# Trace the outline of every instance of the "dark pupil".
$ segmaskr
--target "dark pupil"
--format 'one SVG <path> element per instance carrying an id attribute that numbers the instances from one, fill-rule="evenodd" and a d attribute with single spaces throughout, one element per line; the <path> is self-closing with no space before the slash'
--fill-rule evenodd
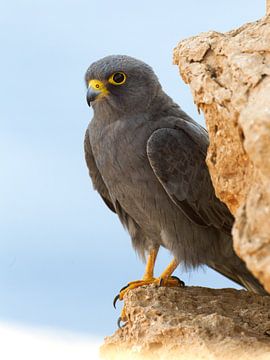
<path id="1" fill-rule="evenodd" d="M 115 75 L 114 73 L 113 79 L 115 83 L 120 83 L 124 81 L 124 75 L 121 73 L 116 73 Z"/>

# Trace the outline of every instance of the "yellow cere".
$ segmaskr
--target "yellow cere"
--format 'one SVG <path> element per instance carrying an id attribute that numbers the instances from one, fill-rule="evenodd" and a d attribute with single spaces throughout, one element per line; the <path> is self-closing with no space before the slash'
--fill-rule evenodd
<path id="1" fill-rule="evenodd" d="M 94 79 L 93 79 L 91 80 L 90 80 L 88 84 L 90 88 L 91 87 L 94 90 L 99 91 L 104 95 L 108 93 L 108 91 L 106 87 L 102 81 Z"/>

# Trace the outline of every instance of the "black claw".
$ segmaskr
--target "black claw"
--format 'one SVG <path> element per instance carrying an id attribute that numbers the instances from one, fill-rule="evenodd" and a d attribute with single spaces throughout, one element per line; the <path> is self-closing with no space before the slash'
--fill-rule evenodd
<path id="1" fill-rule="evenodd" d="M 171 278 L 176 280 L 178 281 L 180 286 L 183 287 L 185 287 L 185 283 L 176 276 L 171 276 Z M 159 286 L 162 286 L 164 282 L 164 279 L 162 278 L 160 278 L 159 282 Z"/>
<path id="2" fill-rule="evenodd" d="M 117 321 L 118 328 L 121 329 L 125 326 L 125 322 L 122 327 L 121 324 L 122 320 L 121 317 L 119 317 Z"/>
<path id="3" fill-rule="evenodd" d="M 176 276 L 172 276 L 170 277 L 178 281 L 180 286 L 183 287 L 185 287 L 185 285 L 184 281 L 183 281 Z"/>
<path id="4" fill-rule="evenodd" d="M 128 283 L 127 285 L 121 288 L 119 292 L 119 293 L 130 286 L 129 285 Z"/>
<path id="5" fill-rule="evenodd" d="M 120 295 L 121 291 L 122 291 L 128 287 L 130 285 L 125 285 L 127 286 L 122 287 L 120 290 L 118 295 L 116 295 L 113 301 L 113 306 L 116 310 L 116 304 L 118 300 L 120 297 Z"/>
<path id="6" fill-rule="evenodd" d="M 117 295 L 116 295 L 113 301 L 113 306 L 116 310 L 116 304 L 120 296 L 119 294 Z"/>

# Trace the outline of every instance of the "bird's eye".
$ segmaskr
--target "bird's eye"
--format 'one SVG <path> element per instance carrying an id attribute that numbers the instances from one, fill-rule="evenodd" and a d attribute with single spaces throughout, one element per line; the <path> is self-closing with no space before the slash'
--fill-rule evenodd
<path id="1" fill-rule="evenodd" d="M 117 72 L 113 74 L 112 74 L 109 79 L 109 82 L 114 85 L 120 85 L 124 84 L 126 80 L 126 76 L 125 73 L 121 72 Z"/>

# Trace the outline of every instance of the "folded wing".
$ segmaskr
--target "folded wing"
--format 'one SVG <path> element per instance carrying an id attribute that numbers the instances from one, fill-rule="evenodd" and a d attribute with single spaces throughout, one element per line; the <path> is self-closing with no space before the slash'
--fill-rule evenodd
<path id="1" fill-rule="evenodd" d="M 200 226 L 206 227 L 212 226 L 230 235 L 233 222 L 233 218 L 226 205 L 216 197 L 207 166 L 205 161 L 207 146 L 207 139 L 205 130 L 192 124 L 182 122 L 181 127 L 169 128 L 162 128 L 157 130 L 152 134 L 147 143 L 147 154 L 153 171 L 171 199 L 192 222 Z"/>

